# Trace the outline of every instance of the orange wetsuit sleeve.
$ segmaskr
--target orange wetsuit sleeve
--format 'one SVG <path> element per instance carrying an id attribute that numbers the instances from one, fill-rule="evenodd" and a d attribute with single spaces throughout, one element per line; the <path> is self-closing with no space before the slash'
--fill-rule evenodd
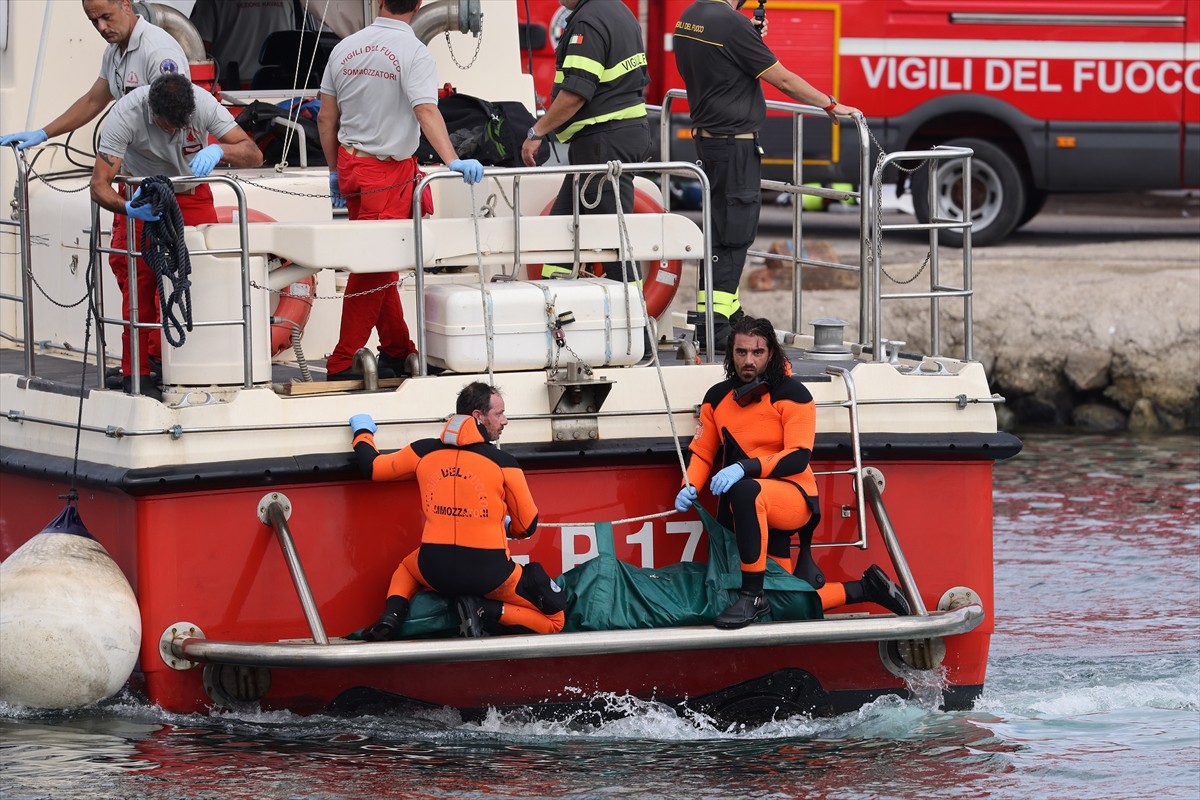
<path id="1" fill-rule="evenodd" d="M 519 467 L 503 467 L 504 483 L 504 499 L 511 521 L 508 533 L 514 538 L 526 538 L 533 535 L 537 527 L 538 511 L 523 472 Z"/>
<path id="2" fill-rule="evenodd" d="M 720 432 L 716 423 L 713 406 L 707 397 L 700 407 L 700 414 L 695 433 L 689 448 L 692 455 L 687 468 L 687 477 L 690 484 L 698 489 L 703 487 L 711 474 L 717 453 L 721 445 Z"/>
<path id="3" fill-rule="evenodd" d="M 373 462 L 371 478 L 376 481 L 389 481 L 411 479 L 415 476 L 420 457 L 411 444 L 410 445 L 397 452 L 377 455 Z"/>

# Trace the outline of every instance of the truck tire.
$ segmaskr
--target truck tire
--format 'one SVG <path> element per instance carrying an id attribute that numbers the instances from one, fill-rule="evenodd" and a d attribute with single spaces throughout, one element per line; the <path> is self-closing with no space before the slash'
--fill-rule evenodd
<path id="1" fill-rule="evenodd" d="M 1025 208 L 1018 222 L 1017 228 L 1021 228 L 1039 214 L 1046 204 L 1049 194 L 1047 191 L 1035 188 L 1028 182 L 1025 188 Z"/>
<path id="2" fill-rule="evenodd" d="M 1002 149 L 986 141 L 973 138 L 961 138 L 945 142 L 947 146 L 971 148 L 974 153 L 972 160 L 972 246 L 987 246 L 1001 241 L 1018 226 L 1026 209 L 1025 182 L 1015 161 Z M 937 217 L 959 219 L 962 213 L 962 162 L 946 162 L 939 171 L 937 193 Z M 917 219 L 923 223 L 929 222 L 931 218 L 928 200 L 930 168 L 922 168 L 913 174 L 912 183 L 914 209 Z M 939 233 L 939 242 L 944 245 L 962 247 L 963 235 L 960 230 L 942 229 Z"/>

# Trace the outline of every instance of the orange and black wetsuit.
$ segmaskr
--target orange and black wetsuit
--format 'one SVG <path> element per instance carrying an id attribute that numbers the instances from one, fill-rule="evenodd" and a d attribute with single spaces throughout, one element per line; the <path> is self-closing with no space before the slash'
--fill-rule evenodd
<path id="1" fill-rule="evenodd" d="M 807 387 L 790 376 L 741 406 L 733 393 L 744 385 L 739 379 L 729 379 L 711 387 L 702 401 L 697 429 L 689 448 L 692 454 L 687 471 L 689 482 L 700 489 L 718 469 L 736 463 L 742 466 L 746 474 L 721 497 L 718 515 L 727 526 L 732 518 L 743 574 L 765 574 L 768 555 L 790 571 L 790 535 L 819 515 L 817 485 L 810 464 L 815 437 L 815 403 Z M 715 464 L 720 453 L 723 463 Z"/>
<path id="2" fill-rule="evenodd" d="M 410 600 L 423 587 L 447 596 L 477 595 L 502 602 L 500 624 L 542 633 L 558 632 L 564 624 L 565 595 L 536 562 L 523 567 L 511 560 L 506 537 L 526 538 L 536 531 L 538 512 L 523 473 L 515 459 L 490 443 L 472 416 L 457 415 L 449 419 L 439 438 L 418 440 L 398 452 L 380 455 L 371 433 L 363 431 L 354 438 L 354 450 L 361 468 L 373 481 L 417 479 L 425 520 L 420 547 L 403 560 L 393 575 L 388 594 Z M 504 516 L 512 516 L 506 535 Z"/>

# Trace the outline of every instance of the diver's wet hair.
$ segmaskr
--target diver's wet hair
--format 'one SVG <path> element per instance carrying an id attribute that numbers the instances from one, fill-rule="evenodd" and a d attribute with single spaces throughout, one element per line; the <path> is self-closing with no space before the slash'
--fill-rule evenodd
<path id="1" fill-rule="evenodd" d="M 195 99 L 191 81 L 180 73 L 160 75 L 151 85 L 149 96 L 149 106 L 152 113 L 161 118 L 174 128 L 183 128 L 187 126 L 195 110 Z"/>
<path id="2" fill-rule="evenodd" d="M 767 318 L 757 318 L 745 315 L 731 321 L 731 330 L 726 347 L 724 365 L 727 379 L 737 377 L 733 359 L 735 337 L 739 334 L 762 337 L 765 341 L 768 351 L 768 361 L 762 377 L 769 385 L 775 385 L 788 376 L 785 356 L 779 343 L 772 323 Z"/>
<path id="3" fill-rule="evenodd" d="M 469 384 L 460 391 L 456 403 L 456 414 L 469 415 L 476 411 L 486 414 L 490 409 L 492 396 L 501 394 L 499 389 L 482 382 L 478 381 Z"/>

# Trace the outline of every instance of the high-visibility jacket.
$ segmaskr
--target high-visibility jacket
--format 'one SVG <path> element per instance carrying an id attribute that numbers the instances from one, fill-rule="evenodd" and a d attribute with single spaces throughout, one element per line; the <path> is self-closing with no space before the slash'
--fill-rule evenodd
<path id="1" fill-rule="evenodd" d="M 552 97 L 564 89 L 584 98 L 584 104 L 556 133 L 558 140 L 566 142 L 586 128 L 604 123 L 613 129 L 623 123 L 636 124 L 647 116 L 644 94 L 649 78 L 640 24 L 624 3 L 610 0 L 581 0 L 569 18 L 556 50 L 556 69 Z"/>

